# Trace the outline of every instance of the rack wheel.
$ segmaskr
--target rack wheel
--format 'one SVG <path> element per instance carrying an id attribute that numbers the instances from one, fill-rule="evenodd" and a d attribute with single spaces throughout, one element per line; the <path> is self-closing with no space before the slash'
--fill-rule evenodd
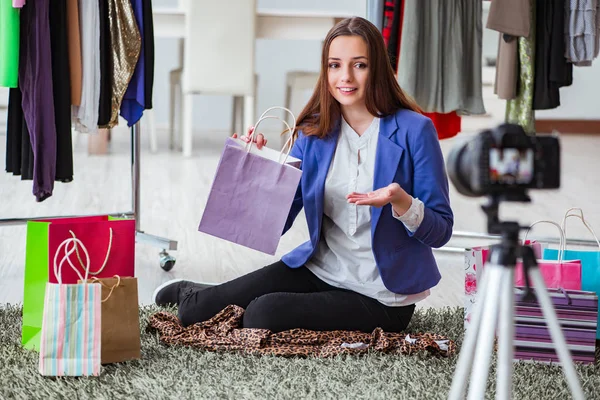
<path id="1" fill-rule="evenodd" d="M 164 250 L 159 254 L 160 256 L 160 266 L 163 270 L 168 272 L 169 271 L 173 268 L 176 262 L 176 258 L 170 255 Z"/>

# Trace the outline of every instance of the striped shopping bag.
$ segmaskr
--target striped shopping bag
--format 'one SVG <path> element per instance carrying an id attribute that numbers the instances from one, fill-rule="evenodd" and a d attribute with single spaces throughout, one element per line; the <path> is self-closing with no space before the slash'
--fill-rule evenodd
<path id="1" fill-rule="evenodd" d="M 54 274 L 58 283 L 46 283 L 39 358 L 39 371 L 42 376 L 79 376 L 100 375 L 101 365 L 101 286 L 93 283 L 88 283 L 90 260 L 87 250 L 78 238 L 69 238 L 62 242 L 55 254 L 54 261 Z M 83 283 L 75 284 L 62 284 L 62 267 L 66 261 L 78 275 Z M 85 276 L 81 276 L 78 268 L 74 266 L 70 259 L 71 254 L 75 253 L 78 247 L 86 255 Z M 61 262 L 57 263 L 58 257 L 64 247 L 64 254 Z"/>

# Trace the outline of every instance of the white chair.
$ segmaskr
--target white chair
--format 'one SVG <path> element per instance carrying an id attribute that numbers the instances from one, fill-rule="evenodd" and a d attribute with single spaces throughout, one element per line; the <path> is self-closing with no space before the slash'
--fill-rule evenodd
<path id="1" fill-rule="evenodd" d="M 286 75 L 285 107 L 293 112 L 297 117 L 302 110 L 302 108 L 306 105 L 306 101 L 312 93 L 318 81 L 320 73 L 311 71 L 299 71 L 289 71 Z M 282 149 L 289 137 L 289 133 L 281 136 L 280 146 Z M 290 123 L 289 116 L 286 115 L 286 122 Z"/>
<path id="2" fill-rule="evenodd" d="M 232 131 L 243 132 L 247 126 L 252 125 L 255 114 L 255 95 L 256 89 L 255 66 L 256 0 L 230 0 L 223 2 L 216 2 L 212 0 L 194 0 L 184 2 L 186 14 L 186 36 L 184 44 L 182 71 L 174 70 L 170 73 L 171 95 L 170 119 L 171 139 L 170 148 L 174 148 L 175 102 L 176 98 L 179 106 L 180 118 L 179 130 L 182 131 L 182 148 L 184 156 L 188 157 L 192 155 L 193 130 L 193 98 L 195 94 L 218 95 L 233 95 L 233 108 Z"/>

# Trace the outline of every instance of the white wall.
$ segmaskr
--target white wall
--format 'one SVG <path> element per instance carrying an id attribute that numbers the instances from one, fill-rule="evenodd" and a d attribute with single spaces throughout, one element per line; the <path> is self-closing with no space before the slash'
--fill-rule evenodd
<path id="1" fill-rule="evenodd" d="M 285 74 L 290 70 L 318 71 L 320 66 L 321 41 L 292 41 L 259 39 L 256 44 L 256 59 L 255 66 L 259 78 L 256 110 L 257 114 L 272 106 L 283 106 L 285 98 Z M 177 67 L 179 56 L 179 47 L 176 39 L 155 38 L 156 63 L 155 68 L 154 105 L 156 122 L 159 127 L 166 127 L 168 123 L 169 97 L 169 71 Z M 205 131 L 221 131 L 230 129 L 232 99 L 228 96 L 199 96 L 194 99 L 194 129 Z M 339 10 L 358 15 L 365 15 L 364 0 L 258 0 L 258 7 L 263 9 L 298 10 Z M 177 7 L 177 0 L 153 0 L 153 7 Z"/>
<path id="2" fill-rule="evenodd" d="M 600 119 L 600 57 L 593 62 L 592 67 L 574 67 L 573 76 L 573 84 L 568 87 L 560 88 L 560 96 L 561 106 L 552 110 L 545 110 L 535 111 L 536 119 L 584 119 L 582 120 Z"/>

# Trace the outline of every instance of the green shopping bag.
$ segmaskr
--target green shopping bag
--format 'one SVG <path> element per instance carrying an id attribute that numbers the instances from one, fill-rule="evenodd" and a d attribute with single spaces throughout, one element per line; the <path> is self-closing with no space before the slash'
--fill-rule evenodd
<path id="1" fill-rule="evenodd" d="M 117 275 L 124 277 L 134 277 L 135 237 L 135 221 L 131 219 L 115 219 L 108 216 L 86 217 L 28 221 L 27 227 L 23 306 L 22 343 L 26 349 L 39 350 L 44 309 L 45 288 L 47 283 L 58 283 L 54 275 L 52 262 L 61 242 L 69 238 L 75 237 L 82 242 L 88 251 L 91 263 L 90 274 L 98 278 L 107 278 Z M 76 284 L 78 280 L 77 272 L 72 270 L 63 272 L 62 282 L 66 284 Z M 83 271 L 85 267 L 79 253 L 71 257 L 71 262 Z"/>

